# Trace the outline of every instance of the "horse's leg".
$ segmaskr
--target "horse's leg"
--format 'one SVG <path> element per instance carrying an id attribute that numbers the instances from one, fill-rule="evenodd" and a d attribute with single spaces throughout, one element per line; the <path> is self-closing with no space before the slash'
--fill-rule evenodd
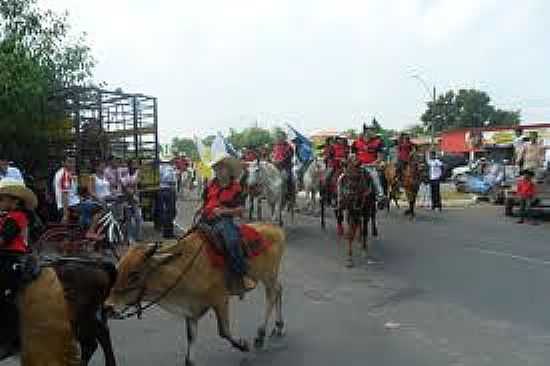
<path id="1" fill-rule="evenodd" d="M 343 220 L 344 222 L 344 214 L 343 209 L 339 208 L 336 208 L 334 211 L 337 221 L 337 235 L 340 236 L 344 235 Z"/>
<path id="2" fill-rule="evenodd" d="M 104 354 L 105 362 L 105 366 L 116 366 L 116 360 L 112 344 L 110 333 L 107 322 L 96 319 L 96 329 L 97 339 L 102 348 Z"/>
<path id="3" fill-rule="evenodd" d="M 353 267 L 353 244 L 358 226 L 356 223 L 351 223 L 350 226 L 350 231 L 348 241 L 348 252 L 347 267 L 349 268 Z"/>
<path id="4" fill-rule="evenodd" d="M 261 197 L 257 197 L 256 199 L 256 203 L 257 217 L 259 221 L 262 221 L 263 219 L 263 210 L 262 199 Z"/>
<path id="5" fill-rule="evenodd" d="M 366 252 L 368 249 L 368 242 L 367 244 L 368 239 L 369 219 L 369 215 L 370 213 L 363 209 L 361 221 L 362 219 L 362 228 L 361 232 L 362 242 L 362 249 Z"/>
<path id="6" fill-rule="evenodd" d="M 267 281 L 264 281 L 265 291 L 266 306 L 263 324 L 258 328 L 257 332 L 257 336 L 254 344 L 256 349 L 262 348 L 264 345 L 267 329 L 267 327 L 275 306 L 277 305 L 278 299 L 282 290 L 281 285 L 275 280 L 271 280 Z"/>
<path id="7" fill-rule="evenodd" d="M 219 336 L 228 341 L 235 348 L 242 352 L 249 352 L 250 349 L 246 340 L 233 338 L 230 330 L 229 309 L 229 300 L 226 296 L 213 307 L 216 315 Z"/>
<path id="8" fill-rule="evenodd" d="M 281 338 L 284 334 L 284 326 L 285 326 L 282 307 L 283 307 L 283 290 L 282 286 L 278 280 L 277 281 L 277 291 L 276 306 L 276 310 L 275 335 Z"/>
<path id="9" fill-rule="evenodd" d="M 369 215 L 371 222 L 372 229 L 372 233 L 373 237 L 377 237 L 378 235 L 378 231 L 377 224 L 376 220 L 377 212 L 376 204 L 371 204 L 370 206 Z"/>
<path id="10" fill-rule="evenodd" d="M 326 229 L 325 214 L 325 199 L 323 194 L 321 192 L 320 199 L 320 207 L 321 213 L 320 211 L 321 219 L 321 226 L 324 231 Z"/>
<path id="11" fill-rule="evenodd" d="M 187 347 L 185 359 L 185 366 L 195 366 L 194 357 L 194 345 L 196 341 L 198 333 L 198 319 L 193 318 L 189 317 L 185 317 L 186 329 L 187 343 Z"/>
<path id="12" fill-rule="evenodd" d="M 252 221 L 253 219 L 254 200 L 254 196 L 252 195 L 248 195 L 249 209 L 249 221 Z"/>

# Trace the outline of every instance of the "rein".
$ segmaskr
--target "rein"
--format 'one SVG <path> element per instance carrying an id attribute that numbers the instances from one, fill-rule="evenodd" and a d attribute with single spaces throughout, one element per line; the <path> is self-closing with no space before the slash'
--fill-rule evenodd
<path id="1" fill-rule="evenodd" d="M 147 289 L 145 284 L 142 287 L 135 303 L 126 307 L 118 317 L 117 315 L 117 319 L 122 320 L 128 319 L 136 315 L 138 319 L 141 319 L 144 311 L 156 305 L 177 287 L 177 286 L 190 269 L 204 249 L 205 244 L 203 243 L 188 263 L 182 270 L 180 274 L 173 284 L 165 289 L 161 294 L 144 306 L 141 303 Z M 165 263 L 162 263 L 147 272 L 143 282 L 145 283 L 147 276 L 151 274 Z M 181 251 L 173 255 L 175 256 L 172 259 L 179 257 L 183 254 Z M 128 312 L 126 311 L 135 306 L 135 311 Z"/>

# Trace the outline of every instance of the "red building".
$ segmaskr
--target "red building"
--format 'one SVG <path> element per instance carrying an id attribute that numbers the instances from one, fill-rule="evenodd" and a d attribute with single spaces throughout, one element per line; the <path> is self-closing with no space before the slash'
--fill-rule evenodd
<path id="1" fill-rule="evenodd" d="M 515 130 L 520 128 L 525 136 L 533 131 L 538 132 L 539 137 L 544 145 L 550 146 L 550 123 L 540 123 L 517 126 L 487 127 L 483 128 L 460 129 L 444 132 L 440 134 L 439 146 L 442 152 L 448 154 L 469 154 L 480 152 L 489 147 L 501 147 L 511 146 L 515 138 Z"/>

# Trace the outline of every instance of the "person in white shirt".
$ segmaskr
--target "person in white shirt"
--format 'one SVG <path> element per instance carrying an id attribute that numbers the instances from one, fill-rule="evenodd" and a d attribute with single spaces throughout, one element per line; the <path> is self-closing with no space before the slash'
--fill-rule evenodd
<path id="1" fill-rule="evenodd" d="M 429 175 L 432 207 L 432 210 L 439 209 L 441 212 L 442 207 L 440 191 L 440 187 L 441 179 L 443 171 L 443 164 L 440 159 L 437 158 L 435 151 L 431 151 L 427 162 L 429 169 Z"/>
<path id="2" fill-rule="evenodd" d="M 53 185 L 54 187 L 56 203 L 62 222 L 67 222 L 69 218 L 69 207 L 76 207 L 80 202 L 80 198 L 78 194 L 78 182 L 75 173 L 76 163 L 75 159 L 71 157 L 67 157 L 64 162 L 64 165 L 57 172 L 54 177 Z"/>
<path id="3" fill-rule="evenodd" d="M 0 156 L 0 180 L 7 178 L 15 180 L 20 182 L 24 182 L 23 176 L 18 168 L 9 165 L 9 160 L 4 156 Z"/>
<path id="4" fill-rule="evenodd" d="M 105 170 L 106 166 L 104 161 L 98 161 L 94 163 L 94 174 L 90 177 L 89 186 L 89 191 L 91 196 L 100 203 L 105 203 L 106 199 L 111 196 L 111 184 L 107 179 L 105 175 Z"/>

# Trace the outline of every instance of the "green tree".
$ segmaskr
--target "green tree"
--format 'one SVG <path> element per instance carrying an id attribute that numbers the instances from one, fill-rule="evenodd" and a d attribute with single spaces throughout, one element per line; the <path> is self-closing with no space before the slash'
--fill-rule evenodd
<path id="1" fill-rule="evenodd" d="M 208 147 L 210 147 L 215 139 L 216 137 L 216 135 L 209 135 L 202 140 L 204 145 Z"/>
<path id="2" fill-rule="evenodd" d="M 59 132 L 52 131 L 52 126 L 66 127 L 64 110 L 59 103 L 48 98 L 57 90 L 68 85 L 82 85 L 89 83 L 95 63 L 85 42 L 84 36 L 72 37 L 66 14 L 59 15 L 39 7 L 36 0 L 0 0 L 0 131 L 0 143 L 6 154 L 31 171 L 46 168 L 48 161 L 48 134 Z"/>
<path id="3" fill-rule="evenodd" d="M 426 130 L 424 126 L 420 124 L 413 124 L 415 125 L 408 126 L 402 131 L 406 133 L 407 133 L 413 137 L 415 137 L 422 136 L 426 134 Z"/>
<path id="4" fill-rule="evenodd" d="M 180 154 L 184 153 L 193 160 L 195 161 L 199 159 L 199 156 L 196 144 L 192 139 L 186 138 L 179 138 L 175 137 L 172 141 L 172 147 L 173 153 Z"/>
<path id="5" fill-rule="evenodd" d="M 230 132 L 229 140 L 233 145 L 236 149 L 249 148 L 258 148 L 267 144 L 271 144 L 273 141 L 273 137 L 269 130 L 257 127 L 252 127 L 242 130 L 244 131 L 238 132 L 231 128 Z"/>
<path id="6" fill-rule="evenodd" d="M 435 132 L 459 128 L 467 128 L 500 125 L 516 125 L 520 123 L 520 111 L 508 111 L 497 109 L 492 105 L 489 95 L 485 92 L 473 89 L 461 89 L 457 92 L 451 90 L 442 95 L 437 98 L 436 102 L 429 102 L 427 109 L 420 118 L 425 126 L 430 128 L 433 122 Z"/>

